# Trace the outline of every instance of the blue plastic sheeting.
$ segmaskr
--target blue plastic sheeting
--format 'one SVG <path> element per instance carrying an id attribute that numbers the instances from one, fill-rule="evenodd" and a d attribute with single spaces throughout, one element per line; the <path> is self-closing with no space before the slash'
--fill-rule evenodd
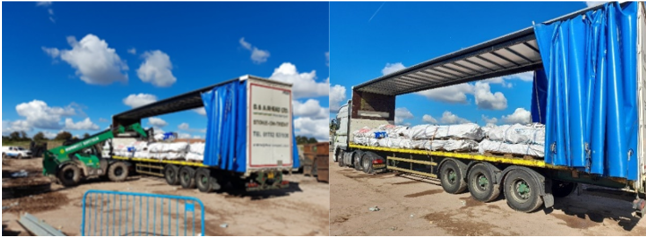
<path id="1" fill-rule="evenodd" d="M 539 24 L 535 26 L 535 33 L 547 78 L 546 129 L 545 163 L 573 167 L 591 173 L 605 176 L 626 178 L 630 180 L 636 180 L 638 171 L 637 156 L 637 130 L 638 126 L 636 77 L 637 2 L 622 5 L 615 3 L 606 3 L 602 8 L 571 19 L 547 24 Z"/>
<path id="2" fill-rule="evenodd" d="M 247 80 L 235 81 L 213 88 L 211 91 L 201 94 L 207 117 L 204 158 L 203 164 L 210 166 L 216 166 L 221 169 L 238 172 L 246 172 L 247 150 L 247 88 Z M 293 164 L 295 168 L 299 167 L 297 146 L 293 146 L 294 148 Z M 292 136 L 293 141 L 291 145 L 296 145 L 295 136 Z"/>
<path id="3" fill-rule="evenodd" d="M 545 71 L 541 69 L 534 72 L 533 88 L 532 92 L 531 109 L 532 122 L 537 123 L 545 124 L 546 112 L 547 90 L 548 83 Z"/>

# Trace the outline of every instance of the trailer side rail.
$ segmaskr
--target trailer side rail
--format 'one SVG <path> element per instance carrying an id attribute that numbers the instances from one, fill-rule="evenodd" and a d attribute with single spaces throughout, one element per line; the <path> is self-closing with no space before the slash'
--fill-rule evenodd
<path id="1" fill-rule="evenodd" d="M 175 160 L 164 160 L 152 159 L 142 158 L 130 157 L 116 156 L 112 156 L 113 159 L 131 161 L 141 162 L 156 163 L 160 163 L 173 164 L 186 166 L 205 167 L 209 167 L 209 166 L 196 162 L 185 161 Z"/>

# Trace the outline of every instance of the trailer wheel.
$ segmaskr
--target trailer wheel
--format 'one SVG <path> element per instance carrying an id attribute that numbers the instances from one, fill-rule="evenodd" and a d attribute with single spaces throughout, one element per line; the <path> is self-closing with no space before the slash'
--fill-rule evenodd
<path id="1" fill-rule="evenodd" d="M 178 183 L 178 167 L 174 165 L 170 164 L 169 164 L 164 167 L 164 175 L 166 180 L 169 185 L 177 185 Z"/>
<path id="2" fill-rule="evenodd" d="M 473 198 L 479 201 L 485 202 L 489 202 L 497 198 L 500 194 L 500 190 L 499 186 L 495 185 L 493 176 L 492 172 L 488 169 L 486 165 L 482 163 L 478 163 L 472 167 L 468 174 L 468 187 L 471 194 Z"/>
<path id="3" fill-rule="evenodd" d="M 81 172 L 79 168 L 74 164 L 70 163 L 65 165 L 59 170 L 57 178 L 59 179 L 63 186 L 68 187 L 77 186 L 80 181 L 81 176 Z"/>
<path id="4" fill-rule="evenodd" d="M 552 194 L 554 197 L 561 198 L 565 197 L 572 193 L 576 188 L 578 184 L 574 182 L 567 182 L 556 180 L 552 180 Z"/>
<path id="5" fill-rule="evenodd" d="M 353 163 L 354 169 L 358 171 L 362 171 L 363 170 L 362 161 L 363 155 L 365 155 L 364 151 L 358 150 L 353 154 Z"/>
<path id="6" fill-rule="evenodd" d="M 195 180 L 199 191 L 205 193 L 209 193 L 214 190 L 213 187 L 213 183 L 212 178 L 210 174 L 210 170 L 205 168 L 198 168 L 196 171 L 195 176 Z"/>
<path id="7" fill-rule="evenodd" d="M 116 182 L 120 182 L 125 181 L 128 176 L 129 172 L 129 168 L 128 167 L 125 163 L 121 162 L 116 162 L 111 165 L 108 170 L 108 176 L 110 180 Z"/>
<path id="8" fill-rule="evenodd" d="M 509 172 L 505 179 L 504 186 L 504 192 L 508 205 L 515 210 L 529 213 L 536 210 L 542 205 L 543 201 L 540 196 L 538 182 L 526 171 L 517 169 Z"/>
<path id="9" fill-rule="evenodd" d="M 449 160 L 444 163 L 440 169 L 440 176 L 441 184 L 444 190 L 448 193 L 454 194 L 458 194 L 464 192 L 467 186 L 463 179 L 463 175 L 456 162 L 452 160 Z"/>
<path id="10" fill-rule="evenodd" d="M 179 173 L 179 178 L 181 186 L 184 188 L 190 189 L 195 188 L 195 178 L 194 180 L 195 174 L 195 169 L 192 168 L 188 166 L 184 166 L 180 168 Z"/>
<path id="11" fill-rule="evenodd" d="M 344 150 L 343 152 L 343 150 L 339 150 L 337 156 L 337 160 L 339 167 L 345 167 L 345 165 L 343 161 Z"/>

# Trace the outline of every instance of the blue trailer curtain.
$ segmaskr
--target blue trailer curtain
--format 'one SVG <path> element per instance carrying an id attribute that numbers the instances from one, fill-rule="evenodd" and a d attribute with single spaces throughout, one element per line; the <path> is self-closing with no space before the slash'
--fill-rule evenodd
<path id="1" fill-rule="evenodd" d="M 202 93 L 202 98 L 207 116 L 207 125 L 204 156 L 204 164 L 210 166 L 217 166 L 222 169 L 238 172 L 246 172 L 246 134 L 246 81 L 236 81 L 216 87 L 208 92 Z"/>
<path id="2" fill-rule="evenodd" d="M 532 122 L 537 123 L 545 124 L 546 113 L 547 89 L 547 78 L 545 74 L 545 71 L 541 69 L 534 72 L 534 76 L 532 94 L 531 106 L 531 110 Z"/>
<path id="3" fill-rule="evenodd" d="M 547 80 L 547 95 L 545 115 L 546 133 L 545 162 L 550 164 L 573 167 L 595 174 L 637 180 L 637 128 L 638 124 L 636 88 L 637 84 L 636 66 L 637 12 L 638 3 L 632 2 L 621 5 L 615 2 L 606 4 L 600 9 L 591 11 L 572 19 L 546 24 L 537 24 L 534 28 Z"/>
<path id="4" fill-rule="evenodd" d="M 216 87 L 210 91 L 201 94 L 207 117 L 207 127 L 205 141 L 204 164 L 210 166 L 217 166 L 221 169 L 238 172 L 246 172 L 247 134 L 247 80 L 236 81 Z M 300 167 L 297 147 L 294 133 L 292 133 L 293 142 L 293 168 Z"/>

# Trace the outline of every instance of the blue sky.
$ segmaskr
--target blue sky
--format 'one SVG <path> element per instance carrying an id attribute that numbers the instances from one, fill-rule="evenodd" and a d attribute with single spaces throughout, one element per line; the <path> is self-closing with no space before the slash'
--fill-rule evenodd
<path id="1" fill-rule="evenodd" d="M 539 23 L 588 7 L 586 2 L 423 2 L 409 3 L 397 2 L 349 3 L 333 2 L 330 6 L 330 48 L 332 53 L 330 69 L 331 79 L 330 105 L 331 116 L 335 116 L 335 110 L 341 104 L 345 104 L 351 95 L 351 87 L 397 70 L 531 26 L 533 21 Z M 529 117 L 531 90 L 531 72 L 519 75 L 494 79 L 477 84 L 473 83 L 438 89 L 428 92 L 410 94 L 398 96 L 396 100 L 396 123 L 413 125 L 426 123 L 449 124 L 469 121 L 481 124 L 494 123 L 499 124 L 521 122 Z M 486 107 L 477 105 L 475 98 L 476 94 L 481 99 L 486 99 L 495 106 Z"/>
<path id="2" fill-rule="evenodd" d="M 87 3 L 65 2 L 5 2 L 2 9 L 3 26 L 2 107 L 3 135 L 15 130 L 26 130 L 30 136 L 41 130 L 51 137 L 62 130 L 71 131 L 73 135 L 92 134 L 109 126 L 111 116 L 138 106 L 247 74 L 294 83 L 294 92 L 297 97 L 294 103 L 296 133 L 327 140 L 329 69 L 326 55 L 329 51 L 329 3 L 155 3 L 97 2 Z M 178 132 L 185 137 L 203 137 L 207 119 L 197 111 L 185 111 L 142 120 L 144 127 L 155 126 L 164 131 Z"/>

